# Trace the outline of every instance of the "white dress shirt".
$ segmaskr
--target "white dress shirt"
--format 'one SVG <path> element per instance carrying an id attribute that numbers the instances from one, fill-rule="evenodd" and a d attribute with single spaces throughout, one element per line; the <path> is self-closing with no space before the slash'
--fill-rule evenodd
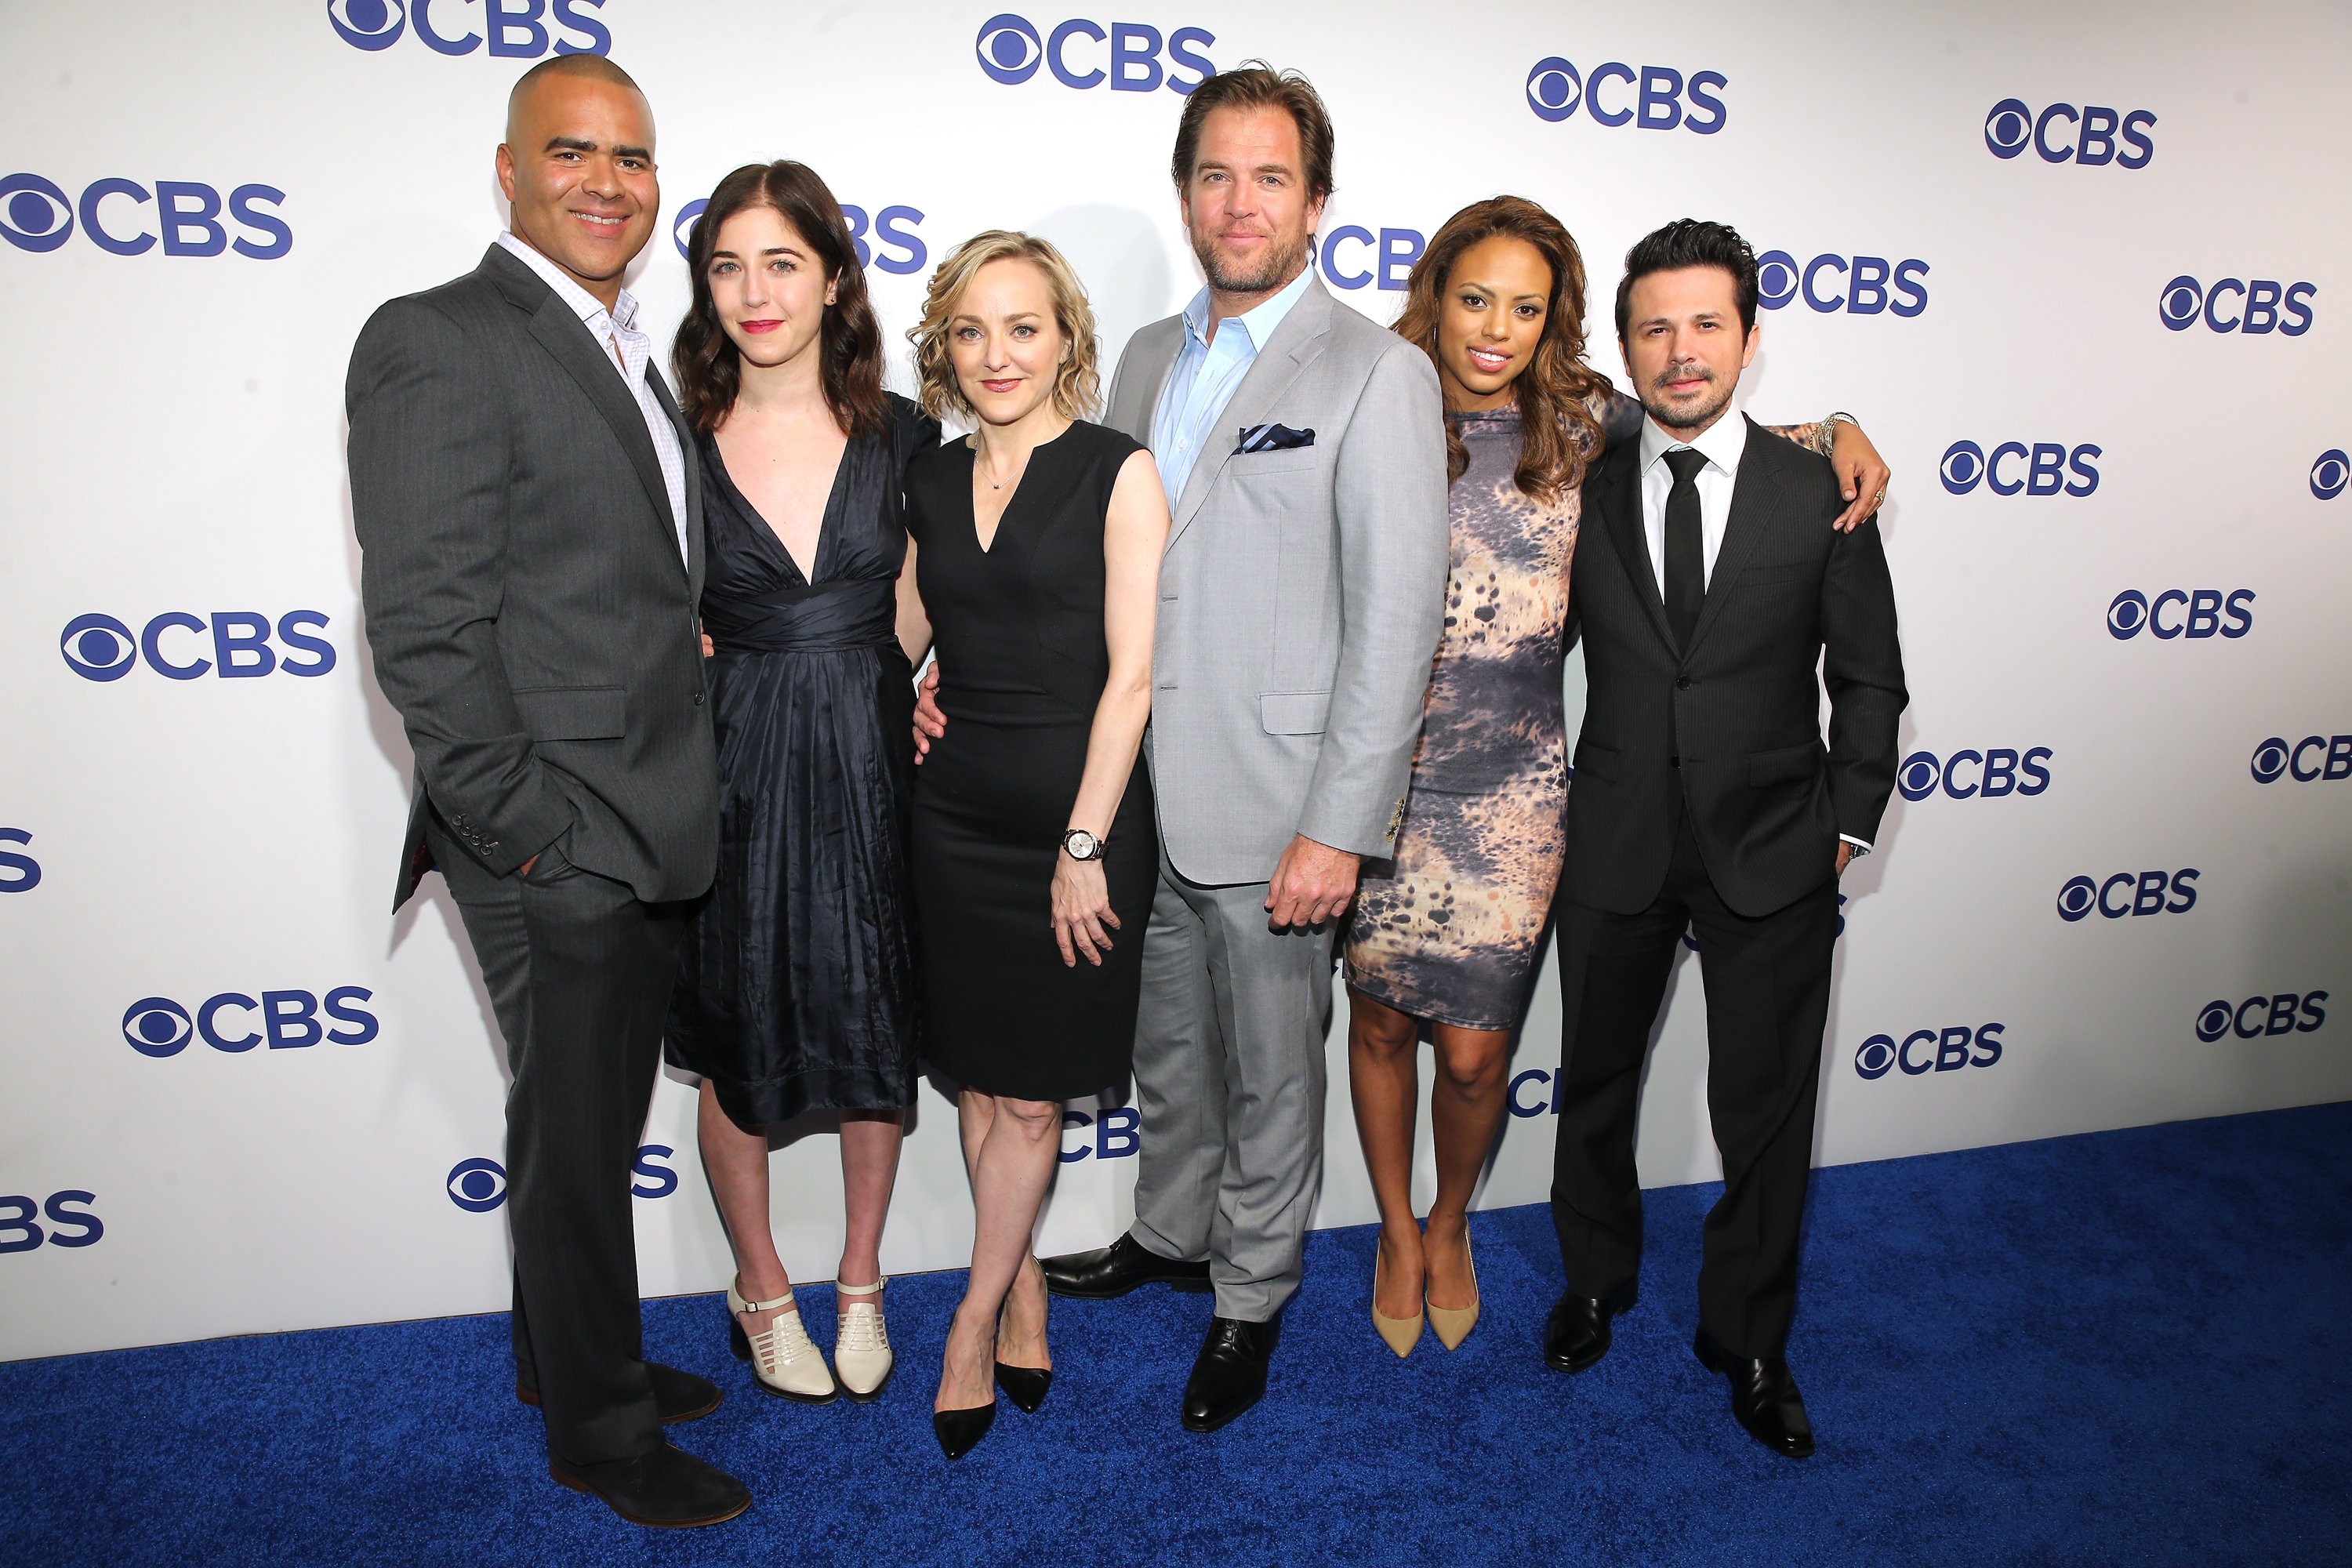
<path id="1" fill-rule="evenodd" d="M 1664 555 L 1665 507 L 1674 481 L 1673 470 L 1664 459 L 1667 452 L 1686 448 L 1699 450 L 1707 459 L 1693 480 L 1700 506 L 1703 587 L 1711 584 L 1713 570 L 1724 539 L 1738 466 L 1748 437 L 1748 421 L 1733 409 L 1696 438 L 1685 441 L 1645 417 L 1640 445 L 1640 478 L 1644 536 L 1655 578 L 1663 594 L 1665 576 Z M 1870 852 L 1870 843 L 1843 833 L 1839 837 L 1860 855 Z"/>
<path id="2" fill-rule="evenodd" d="M 662 473 L 683 563 L 688 560 L 684 456 L 677 430 L 655 394 L 648 379 L 654 347 L 650 335 L 634 329 L 639 302 L 624 288 L 611 311 L 543 255 L 508 231 L 501 231 L 497 242 L 531 268 L 586 325 L 633 395 L 645 420 Z"/>
<path id="3" fill-rule="evenodd" d="M 1209 341 L 1211 292 L 1204 287 L 1184 309 L 1185 338 L 1155 410 L 1151 447 L 1171 511 L 1177 506 L 1192 469 L 1211 441 L 1222 436 L 1221 416 L 1260 352 L 1312 282 L 1311 265 L 1277 293 L 1244 314 L 1218 321 L 1213 342 Z"/>

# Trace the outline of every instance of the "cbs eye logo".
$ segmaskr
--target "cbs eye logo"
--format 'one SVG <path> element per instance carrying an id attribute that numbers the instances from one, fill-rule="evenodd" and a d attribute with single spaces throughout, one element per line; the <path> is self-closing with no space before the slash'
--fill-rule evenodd
<path id="1" fill-rule="evenodd" d="M 2201 873 L 2198 868 L 2184 868 L 2175 872 L 2158 870 L 2116 873 L 2100 881 L 2087 876 L 2074 877 L 2062 887 L 2056 901 L 2057 913 L 2067 923 L 2081 922 L 2095 911 L 2108 920 L 2189 911 L 2195 906 L 2198 890 L 2194 884 Z M 2110 903 L 2110 896 L 2122 894 L 2122 903 Z"/>
<path id="2" fill-rule="evenodd" d="M 1856 1075 L 1865 1080 L 1878 1080 L 1898 1067 L 1906 1077 L 1994 1066 L 2003 1058 L 2005 1023 L 1992 1022 L 1973 1028 L 1967 1026 L 1919 1029 L 1905 1037 L 1899 1043 L 1889 1034 L 1872 1035 L 1857 1047 L 1853 1059 Z"/>
<path id="3" fill-rule="evenodd" d="M 2122 115 L 2111 108 L 2053 103 L 2037 113 L 2020 99 L 2002 100 L 1989 111 L 1984 125 L 1985 144 L 1993 156 L 2005 161 L 2018 158 L 2030 145 L 2045 163 L 2100 166 L 2109 164 L 2133 171 L 2147 166 L 2154 150 L 2146 131 L 2158 121 L 2154 112 L 2139 109 Z M 2129 151 L 2117 153 L 2117 134 Z"/>
<path id="4" fill-rule="evenodd" d="M 2161 591 L 2152 598 L 2137 590 L 2127 590 L 2115 596 L 2106 616 L 2107 630 L 2116 640 L 2130 640 L 2145 629 L 2158 640 L 2244 637 L 2251 629 L 2252 614 L 2249 606 L 2257 596 L 2253 589 L 2241 589 L 2226 594 L 2218 589 L 2178 590 Z M 2167 623 L 2168 610 L 2182 610 L 2186 614 Z"/>
<path id="5" fill-rule="evenodd" d="M 1043 36 L 1031 22 L 1015 14 L 999 14 L 983 22 L 975 39 L 975 57 L 983 74 L 1003 86 L 1020 86 L 1034 77 L 1042 66 L 1065 87 L 1084 90 L 1108 84 L 1113 91 L 1147 92 L 1162 88 L 1186 96 L 1217 70 L 1202 51 L 1215 43 L 1215 35 L 1199 26 L 1181 26 L 1164 37 L 1157 27 L 1141 23 L 1115 22 L 1108 30 L 1089 19 L 1065 20 Z M 1172 66 L 1183 66 L 1194 73 L 1190 79 L 1179 76 Z M 1108 53 L 1095 54 L 1092 47 L 1107 44 Z M 1087 47 L 1074 52 L 1074 41 L 1082 39 Z M 1161 65 L 1162 43 L 1171 67 Z"/>
<path id="6" fill-rule="evenodd" d="M 1959 440 L 1946 448 L 1939 468 L 1939 479 L 1948 494 L 1968 495 L 1981 486 L 1996 496 L 2049 497 L 2062 494 L 2081 499 L 2095 492 L 2101 478 L 2095 461 L 2105 454 L 2099 446 L 2084 443 L 2069 449 L 2064 444 L 2005 441 L 1988 450 L 1973 440 Z M 2028 462 L 2023 475 L 2002 467 L 2015 458 Z"/>
<path id="7" fill-rule="evenodd" d="M 2322 736 L 2314 733 L 2291 746 L 2283 737 L 2272 737 L 2260 743 L 2253 753 L 2250 769 L 2256 783 L 2268 784 L 2284 776 L 2298 782 L 2337 781 L 2352 776 L 2352 735 Z"/>
<path id="8" fill-rule="evenodd" d="M 2256 995 L 2234 1005 L 2224 1000 L 2212 1001 L 2200 1010 L 2195 1027 L 2197 1037 L 2207 1044 L 2220 1040 L 2226 1033 L 2245 1039 L 2317 1031 L 2326 1023 L 2323 1005 L 2330 996 L 2324 989 L 2305 994 L 2280 994 L 2271 996 Z"/>
<path id="9" fill-rule="evenodd" d="M 1722 130 L 1727 117 L 1725 104 L 1714 92 L 1727 86 L 1727 77 L 1715 70 L 1700 70 L 1686 77 L 1675 68 L 1652 65 L 1638 69 L 1621 62 L 1606 62 L 1585 73 L 1561 57 L 1547 57 L 1534 63 L 1523 83 L 1527 106 L 1540 120 L 1555 124 L 1569 120 L 1581 108 L 1589 119 L 1604 127 L 1666 131 L 1679 129 L 1707 136 Z M 1615 83 L 1634 92 L 1630 102 Z M 1604 87 L 1614 103 L 1603 102 Z"/>
<path id="10" fill-rule="evenodd" d="M 1941 792 L 1951 799 L 2000 798 L 2013 795 L 2027 797 L 2042 795 L 2051 786 L 2049 763 L 2055 753 L 2050 747 L 2032 747 L 2023 751 L 1997 747 L 1984 750 L 1960 749 L 1939 760 L 1936 754 L 1922 751 L 1908 755 L 1898 767 L 1896 784 L 1905 800 L 1917 802 Z M 1964 780 L 1964 765 L 1972 771 Z"/>
<path id="11" fill-rule="evenodd" d="M 346 1046 L 366 1045 L 380 1033 L 380 1020 L 362 1005 L 372 1000 L 372 992 L 363 986 L 341 986 L 319 996 L 302 990 L 265 991 L 258 996 L 228 992 L 211 996 L 193 1012 L 171 998 L 149 995 L 131 1004 L 121 1017 L 123 1040 L 142 1056 L 161 1059 L 178 1055 L 198 1037 L 222 1054 L 243 1054 L 267 1042 L 271 1050 L 309 1047 L 326 1041 Z M 233 1012 L 250 1016 L 241 1024 L 227 1021 Z M 320 1018 L 321 1009 L 336 1026 L 331 1029 Z"/>
<path id="12" fill-rule="evenodd" d="M 488 0 L 479 18 L 483 31 L 446 35 L 434 27 L 426 0 L 328 0 L 327 16 L 336 35 L 353 48 L 371 53 L 388 49 L 410 29 L 433 52 L 451 57 L 468 55 L 487 45 L 489 57 L 535 59 L 547 54 L 551 41 L 555 54 L 610 54 L 611 34 L 601 19 L 579 15 L 581 8 L 599 9 L 604 0 L 552 0 L 552 19 L 558 26 L 571 30 L 569 36 L 553 37 L 541 18 L 549 16 L 549 0 Z M 475 0 L 439 0 L 445 18 L 453 8 L 475 4 Z"/>
<path id="13" fill-rule="evenodd" d="M 928 259 L 928 251 L 922 237 L 913 230 L 924 221 L 926 214 L 908 205 L 882 207 L 870 220 L 865 208 L 845 204 L 841 209 L 859 265 L 902 276 L 921 270 Z M 697 198 L 681 207 L 673 220 L 673 239 L 679 255 L 691 262 L 691 237 L 709 205 L 707 199 Z M 870 224 L 873 244 L 867 242 Z M 887 245 L 892 253 L 883 252 Z"/>
<path id="14" fill-rule="evenodd" d="M 478 1214 L 493 1212 L 506 1203 L 509 1191 L 509 1175 L 502 1163 L 484 1157 L 459 1161 L 448 1173 L 444 1184 L 452 1203 L 465 1212 Z M 638 1147 L 632 1167 L 632 1196 L 650 1200 L 667 1197 L 677 1191 L 679 1184 L 677 1170 L 662 1162 L 675 1157 L 675 1150 L 667 1145 L 648 1144 Z"/>
<path id="15" fill-rule="evenodd" d="M 1924 260 L 1910 258 L 1895 262 L 1874 256 L 1822 253 L 1801 264 L 1790 251 L 1773 248 L 1758 257 L 1758 302 L 1761 309 L 1778 310 L 1801 299 L 1814 312 L 1869 315 L 1886 313 L 1907 319 L 1920 316 L 1928 302 L 1923 279 L 1930 268 Z M 1823 279 L 1832 273 L 1843 279 L 1840 284 L 1824 283 Z"/>
<path id="16" fill-rule="evenodd" d="M 2303 281 L 2285 286 L 2274 280 L 2223 278 L 2208 288 L 2192 276 L 2179 275 L 2166 285 L 2159 297 L 2159 320 L 2171 331 L 2183 331 L 2201 322 L 2217 333 L 2303 335 L 2312 328 L 2314 316 L 2309 301 L 2315 293 L 2316 284 Z M 2225 319 L 2219 313 L 2226 303 L 2238 313 Z"/>
<path id="17" fill-rule="evenodd" d="M 2309 478 L 2311 492 L 2315 499 L 2323 500 L 2333 500 L 2344 492 L 2352 475 L 2352 460 L 2343 449 L 2330 449 L 2322 453 L 2313 465 Z"/>
<path id="18" fill-rule="evenodd" d="M 78 205 L 62 186 L 38 174 L 19 172 L 0 180 L 0 237 L 18 249 L 34 253 L 52 253 L 67 244 L 78 228 L 98 247 L 116 256 L 139 257 L 160 246 L 165 258 L 209 258 L 229 251 L 254 260 L 276 260 L 291 252 L 292 229 L 275 210 L 287 200 L 286 192 L 262 183 L 239 184 L 224 195 L 217 187 L 199 182 L 157 181 L 152 191 L 135 179 L 102 177 L 84 187 Z M 124 212 L 122 205 L 155 207 L 154 218 L 134 218 Z M 243 230 L 233 241 L 223 219 L 224 212 Z"/>
<path id="19" fill-rule="evenodd" d="M 271 647 L 272 622 L 256 612 L 217 612 L 206 619 L 184 612 L 166 612 L 151 618 L 135 637 L 125 622 L 104 613 L 83 614 L 68 623 L 59 637 L 59 652 L 68 667 L 85 679 L 104 684 L 128 676 L 142 656 L 151 668 L 168 679 L 185 681 L 214 674 L 225 679 L 259 678 L 277 672 L 301 677 L 323 676 L 334 668 L 338 658 L 333 645 L 309 634 L 326 628 L 331 618 L 321 612 L 297 609 L 279 617 L 275 626 L 277 640 L 289 651 L 281 653 Z M 173 632 L 203 635 L 209 630 L 212 657 L 175 657 L 164 647 L 163 637 Z"/>

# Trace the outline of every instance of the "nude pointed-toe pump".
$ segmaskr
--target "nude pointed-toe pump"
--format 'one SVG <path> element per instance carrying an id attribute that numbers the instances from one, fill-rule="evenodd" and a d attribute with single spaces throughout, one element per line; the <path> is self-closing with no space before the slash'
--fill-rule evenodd
<path id="1" fill-rule="evenodd" d="M 1430 1326 L 1442 1344 L 1449 1351 L 1456 1349 L 1466 1338 L 1479 1317 L 1480 1303 L 1477 1292 L 1475 1257 L 1472 1252 L 1469 1234 L 1465 1228 L 1465 1259 L 1469 1263 L 1473 1279 L 1473 1300 L 1468 1307 L 1461 1309 L 1442 1308 L 1423 1299 Z"/>
<path id="2" fill-rule="evenodd" d="M 1380 1255 L 1376 1245 L 1371 1314 L 1373 1323 L 1379 1335 L 1400 1358 L 1408 1357 L 1420 1339 L 1423 1324 L 1423 1313 L 1417 1310 L 1412 1317 L 1403 1319 L 1386 1317 L 1379 1310 Z"/>

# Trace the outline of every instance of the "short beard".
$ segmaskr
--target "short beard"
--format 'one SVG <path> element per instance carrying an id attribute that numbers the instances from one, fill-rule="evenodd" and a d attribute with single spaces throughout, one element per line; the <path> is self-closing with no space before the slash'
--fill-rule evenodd
<path id="1" fill-rule="evenodd" d="M 1269 247 L 1255 268 L 1245 272 L 1230 270 L 1222 265 L 1213 243 L 1194 238 L 1193 249 L 1213 291 L 1244 295 L 1269 292 L 1291 281 L 1305 267 L 1312 237 L 1288 247 Z"/>
<path id="2" fill-rule="evenodd" d="M 1733 386 L 1721 386 L 1711 399 L 1691 408 L 1678 408 L 1667 401 L 1664 390 L 1665 384 L 1679 374 L 1687 375 L 1694 370 L 1713 385 L 1718 379 L 1709 367 L 1689 362 L 1676 362 L 1668 365 L 1651 384 L 1641 389 L 1641 401 L 1646 413 L 1662 427 L 1675 431 L 1703 430 L 1717 420 L 1732 398 Z"/>

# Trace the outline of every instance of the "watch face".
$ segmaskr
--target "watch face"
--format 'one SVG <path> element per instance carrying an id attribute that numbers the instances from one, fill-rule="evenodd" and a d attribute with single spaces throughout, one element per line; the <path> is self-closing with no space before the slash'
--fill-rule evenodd
<path id="1" fill-rule="evenodd" d="M 1083 830 L 1074 830 L 1066 836 L 1065 845 L 1073 858 L 1082 860 L 1093 858 L 1097 851 L 1097 842 L 1093 835 Z"/>

